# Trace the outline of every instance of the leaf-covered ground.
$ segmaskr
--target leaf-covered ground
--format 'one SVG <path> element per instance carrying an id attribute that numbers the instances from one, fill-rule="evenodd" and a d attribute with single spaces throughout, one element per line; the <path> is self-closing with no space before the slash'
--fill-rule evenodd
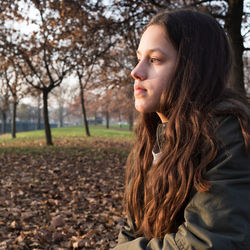
<path id="1" fill-rule="evenodd" d="M 122 203 L 125 163 L 128 151 L 131 146 L 130 142 L 112 143 L 96 141 L 91 145 L 65 146 L 55 148 L 45 147 L 43 151 L 35 148 L 25 151 L 14 149 L 1 151 L 0 158 L 0 174 L 1 178 L 0 189 L 0 249 L 102 249 L 109 249 L 115 246 L 119 228 L 124 224 Z"/>

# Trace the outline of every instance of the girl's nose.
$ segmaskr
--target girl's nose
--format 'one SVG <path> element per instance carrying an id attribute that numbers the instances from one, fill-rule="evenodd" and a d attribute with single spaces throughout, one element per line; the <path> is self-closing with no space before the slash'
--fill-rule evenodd
<path id="1" fill-rule="evenodd" d="M 143 65 L 142 66 L 139 62 L 133 70 L 132 69 L 131 76 L 132 76 L 134 80 L 140 80 L 142 81 L 146 79 L 146 73 L 144 68 Z"/>

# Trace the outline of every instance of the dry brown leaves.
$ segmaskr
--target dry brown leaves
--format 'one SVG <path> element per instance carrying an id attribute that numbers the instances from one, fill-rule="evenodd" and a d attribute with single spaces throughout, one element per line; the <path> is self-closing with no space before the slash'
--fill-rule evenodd
<path id="1" fill-rule="evenodd" d="M 120 150 L 114 150 L 97 144 L 94 148 L 84 149 L 79 147 L 70 150 L 62 149 L 46 154 L 36 154 L 28 153 L 24 154 L 4 153 L 0 154 L 0 172 L 1 176 L 0 193 L 0 249 L 109 249 L 115 246 L 119 229 L 124 222 L 122 211 L 122 202 L 126 154 Z"/>

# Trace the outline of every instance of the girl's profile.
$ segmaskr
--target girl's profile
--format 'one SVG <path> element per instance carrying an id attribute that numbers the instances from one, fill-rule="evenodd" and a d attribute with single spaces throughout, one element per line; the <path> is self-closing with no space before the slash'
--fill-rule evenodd
<path id="1" fill-rule="evenodd" d="M 231 69 L 233 63 L 231 51 L 227 36 L 222 28 L 215 19 L 206 14 L 191 10 L 163 11 L 154 17 L 144 29 L 137 52 L 138 62 L 131 74 L 134 79 L 135 108 L 141 113 L 136 130 L 137 140 L 127 160 L 125 195 L 125 207 L 128 223 L 121 229 L 115 250 L 130 250 L 149 249 L 153 250 L 188 249 L 216 249 L 220 250 L 241 249 L 250 249 L 250 193 L 249 126 L 250 116 L 248 100 L 243 94 L 229 89 Z"/>

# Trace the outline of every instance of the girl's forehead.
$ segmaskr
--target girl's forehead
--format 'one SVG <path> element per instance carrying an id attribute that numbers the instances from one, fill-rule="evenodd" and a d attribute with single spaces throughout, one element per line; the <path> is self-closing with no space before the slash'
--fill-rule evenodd
<path id="1" fill-rule="evenodd" d="M 145 51 L 151 51 L 149 52 L 157 51 L 162 52 L 172 50 L 174 50 L 174 48 L 168 37 L 168 35 L 165 29 L 165 28 L 160 25 L 150 25 L 145 31 L 142 36 L 139 45 L 137 52 L 139 54 L 143 53 Z"/>
<path id="2" fill-rule="evenodd" d="M 166 39 L 167 34 L 165 28 L 163 26 L 159 25 L 151 25 L 147 27 L 147 28 L 142 35 L 141 40 L 146 39 L 154 40 L 158 41 L 164 39 Z"/>

